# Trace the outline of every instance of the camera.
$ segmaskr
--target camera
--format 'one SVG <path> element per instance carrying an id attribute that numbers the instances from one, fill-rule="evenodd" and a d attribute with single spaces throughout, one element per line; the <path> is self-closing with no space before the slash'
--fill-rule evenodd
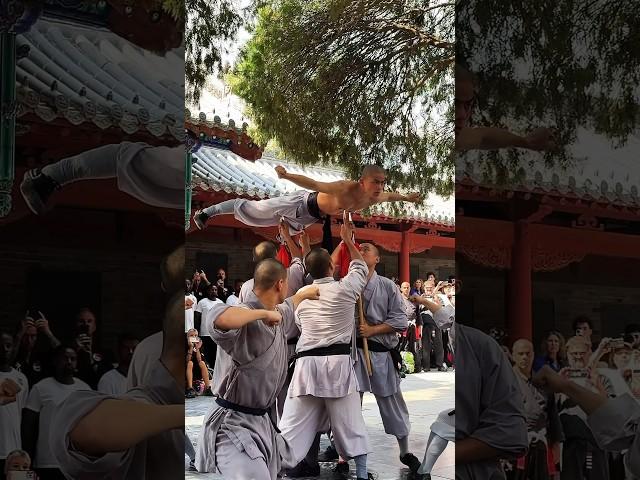
<path id="1" fill-rule="evenodd" d="M 33 480 L 37 477 L 36 476 L 34 471 L 11 471 L 7 472 L 7 480 Z"/>

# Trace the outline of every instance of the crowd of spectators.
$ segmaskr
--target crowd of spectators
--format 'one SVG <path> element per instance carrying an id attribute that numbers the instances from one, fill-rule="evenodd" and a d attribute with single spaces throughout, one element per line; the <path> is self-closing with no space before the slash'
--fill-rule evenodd
<path id="1" fill-rule="evenodd" d="M 97 390 L 106 394 L 118 395 L 126 392 L 126 377 L 133 354 L 139 341 L 137 336 L 127 333 L 119 335 L 116 348 L 110 348 L 101 341 L 97 316 L 90 308 L 80 308 L 73 320 L 72 333 L 63 337 L 53 331 L 45 313 L 38 311 L 28 311 L 15 331 L 0 331 L 0 381 L 10 379 L 21 388 L 15 402 L 0 406 L 0 478 L 19 478 L 14 472 L 33 470 L 40 480 L 65 479 L 60 471 L 49 444 L 49 432 L 52 416 L 56 409 L 74 390 Z"/>

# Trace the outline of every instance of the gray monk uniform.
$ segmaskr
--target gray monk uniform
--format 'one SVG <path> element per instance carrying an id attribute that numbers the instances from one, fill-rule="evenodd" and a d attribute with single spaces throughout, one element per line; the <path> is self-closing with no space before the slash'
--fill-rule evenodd
<path id="1" fill-rule="evenodd" d="M 294 257 L 291 263 L 287 270 L 288 276 L 288 289 L 286 298 L 293 296 L 298 290 L 304 286 L 305 269 L 300 258 Z M 243 283 L 239 296 L 239 303 L 256 302 L 258 300 L 253 291 L 254 285 L 254 279 L 252 278 Z M 291 359 L 295 353 L 296 341 L 299 335 L 299 331 L 296 325 L 293 323 L 287 332 L 288 348 L 288 358 Z M 277 406 L 278 419 L 281 418 L 289 384 L 288 378 L 278 396 L 276 404 Z M 222 351 L 219 355 L 226 355 Z M 214 371 L 214 374 L 218 371 Z"/>
<path id="2" fill-rule="evenodd" d="M 182 429 L 167 431 L 141 442 L 131 449 L 121 452 L 110 453 L 97 457 L 87 455 L 76 450 L 71 444 L 69 437 L 71 431 L 82 418 L 92 411 L 104 400 L 116 398 L 161 405 L 184 404 L 184 395 L 182 389 L 160 361 L 155 359 L 144 379 L 144 385 L 130 390 L 123 395 L 116 397 L 93 391 L 80 391 L 72 393 L 60 406 L 52 421 L 50 445 L 60 468 L 68 478 L 80 480 L 109 480 L 113 479 L 134 480 L 148 479 L 171 480 L 182 477 L 184 473 L 184 433 Z"/>
<path id="3" fill-rule="evenodd" d="M 393 435 L 399 438 L 408 436 L 410 430 L 409 413 L 400 388 L 400 375 L 394 367 L 390 352 L 374 352 L 369 350 L 373 373 L 370 378 L 367 372 L 363 349 L 359 348 L 359 360 L 356 365 L 356 373 L 360 392 L 372 392 L 376 398 L 386 433 Z M 401 332 L 408 328 L 408 321 L 400 290 L 391 280 L 380 276 L 374 271 L 364 290 L 362 295 L 366 321 L 372 325 L 387 324 L 394 328 L 395 332 L 368 337 L 388 348 L 395 348 L 399 340 L 396 332 Z"/>
<path id="4" fill-rule="evenodd" d="M 278 226 L 281 218 L 284 218 L 290 226 L 290 231 L 294 234 L 301 232 L 304 228 L 317 223 L 320 219 L 310 214 L 307 204 L 308 199 L 312 192 L 301 190 L 286 195 L 259 200 L 236 199 L 234 210 L 234 217 L 246 225 L 257 227 L 261 227 Z"/>
<path id="5" fill-rule="evenodd" d="M 515 374 L 505 355 L 496 341 L 478 330 L 456 323 L 456 417 L 455 422 L 456 438 L 458 442 L 467 438 L 474 438 L 502 452 L 505 457 L 516 457 L 525 453 L 528 446 L 527 428 L 525 422 L 523 400 Z M 499 458 L 471 463 L 456 463 L 456 480 L 503 480 L 505 476 Z"/>
<path id="6" fill-rule="evenodd" d="M 636 478 L 640 478 L 640 405 L 633 396 L 626 394 L 619 397 L 608 399 L 606 403 L 588 417 L 588 424 L 600 447 L 607 450 L 616 451 L 627 450 L 625 457 L 625 466 L 628 472 Z"/>
<path id="7" fill-rule="evenodd" d="M 338 453 L 345 459 L 367 454 L 369 449 L 365 423 L 362 414 L 352 355 L 347 353 L 338 355 L 306 356 L 297 359 L 282 418 L 279 425 L 289 450 L 283 456 L 283 467 L 292 468 L 304 458 L 313 442 L 317 431 L 326 431 L 329 421 Z M 315 280 L 313 285 L 319 287 L 320 299 L 301 302 L 296 312 L 296 322 L 301 332 L 296 351 L 298 353 L 340 344 L 352 346 L 355 331 L 354 314 L 356 301 L 366 282 L 368 268 L 362 260 L 355 260 L 350 263 L 349 272 L 341 281 L 336 281 L 331 277 Z"/>
<path id="8" fill-rule="evenodd" d="M 216 395 L 225 400 L 244 407 L 270 410 L 269 414 L 258 416 L 224 408 L 215 403 L 205 416 L 197 446 L 196 466 L 200 472 L 220 472 L 226 480 L 275 479 L 280 468 L 280 456 L 276 430 L 272 422 L 276 397 L 285 381 L 286 375 L 287 353 L 286 332 L 294 322 L 293 302 L 290 298 L 277 307 L 282 316 L 282 323 L 271 328 L 259 320 L 248 324 L 240 329 L 221 331 L 215 327 L 215 320 L 231 306 L 224 304 L 215 305 L 212 310 L 210 330 L 211 337 L 226 354 L 218 376 L 214 380 L 213 390 Z M 260 301 L 237 305 L 241 308 L 256 309 L 263 308 Z"/>

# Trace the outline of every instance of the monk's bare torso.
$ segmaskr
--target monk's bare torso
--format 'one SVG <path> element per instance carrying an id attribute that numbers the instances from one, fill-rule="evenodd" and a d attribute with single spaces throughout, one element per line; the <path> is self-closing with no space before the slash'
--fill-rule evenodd
<path id="1" fill-rule="evenodd" d="M 317 198 L 319 209 L 325 214 L 333 216 L 336 215 L 342 215 L 343 211 L 353 212 L 357 212 L 382 201 L 382 193 L 379 199 L 366 196 L 360 187 L 358 182 L 348 181 L 344 181 L 344 187 L 339 194 L 330 194 L 319 192 Z"/>

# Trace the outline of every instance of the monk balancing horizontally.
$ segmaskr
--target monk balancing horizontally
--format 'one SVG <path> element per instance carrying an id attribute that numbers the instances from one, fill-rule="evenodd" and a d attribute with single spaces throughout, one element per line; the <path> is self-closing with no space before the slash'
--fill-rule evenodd
<path id="1" fill-rule="evenodd" d="M 393 192 L 385 192 L 386 173 L 383 168 L 375 165 L 369 165 L 364 168 L 358 181 L 343 180 L 332 182 L 320 182 L 301 175 L 289 173 L 281 165 L 275 168 L 279 178 L 286 179 L 303 188 L 311 191 L 299 191 L 283 196 L 260 200 L 231 199 L 195 212 L 193 218 L 198 229 L 204 229 L 209 218 L 219 215 L 233 214 L 236 219 L 249 226 L 260 227 L 277 226 L 282 219 L 286 220 L 294 235 L 326 216 L 341 215 L 345 211 L 354 212 L 362 210 L 376 204 L 395 201 L 422 202 L 421 195 L 417 193 L 402 194 Z"/>

